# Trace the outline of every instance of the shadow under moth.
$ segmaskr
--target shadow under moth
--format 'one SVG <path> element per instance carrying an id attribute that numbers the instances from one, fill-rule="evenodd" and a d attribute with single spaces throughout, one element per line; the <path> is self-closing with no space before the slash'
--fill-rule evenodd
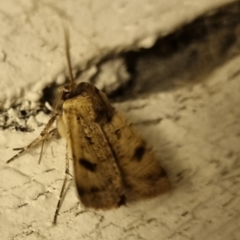
<path id="1" fill-rule="evenodd" d="M 154 197 L 167 191 L 171 188 L 170 182 L 165 172 L 159 162 L 142 137 L 138 134 L 125 117 L 113 108 L 105 94 L 90 83 L 84 82 L 76 84 L 73 77 L 69 49 L 69 37 L 65 31 L 66 54 L 70 79 L 70 83 L 66 85 L 61 89 L 57 106 L 53 109 L 51 118 L 39 136 L 27 146 L 22 148 L 15 148 L 20 151 L 6 162 L 9 163 L 34 146 L 48 139 L 57 131 L 60 135 L 66 139 L 67 148 L 66 157 L 65 177 L 63 183 L 55 213 L 53 223 L 56 223 L 64 193 L 65 188 L 69 175 L 69 158 L 73 159 L 74 178 L 78 195 L 83 205 L 88 208 L 107 210 L 120 207 L 128 202 Z M 52 127 L 55 120 L 57 123 L 57 128 Z"/>

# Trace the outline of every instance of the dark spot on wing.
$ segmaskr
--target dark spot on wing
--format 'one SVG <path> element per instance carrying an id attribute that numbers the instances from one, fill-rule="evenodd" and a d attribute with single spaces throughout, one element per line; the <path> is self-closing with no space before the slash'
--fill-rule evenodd
<path id="1" fill-rule="evenodd" d="M 166 171 L 162 168 L 161 169 L 159 176 L 163 177 L 167 177 Z"/>
<path id="2" fill-rule="evenodd" d="M 88 143 L 92 145 L 93 143 L 92 138 L 88 136 L 85 136 L 85 137 L 88 142 Z"/>
<path id="3" fill-rule="evenodd" d="M 85 168 L 86 169 L 92 172 L 95 172 L 96 170 L 97 164 L 95 163 L 93 163 L 86 159 L 82 158 L 79 159 L 79 164 Z"/>
<path id="4" fill-rule="evenodd" d="M 82 195 L 86 194 L 87 190 L 77 185 L 77 187 L 76 185 L 77 191 L 79 196 Z"/>
<path id="5" fill-rule="evenodd" d="M 141 160 L 146 150 L 145 146 L 138 146 L 135 150 L 134 155 L 134 159 L 135 157 L 138 161 L 142 161 Z"/>
<path id="6" fill-rule="evenodd" d="M 121 194 L 120 199 L 118 203 L 118 207 L 122 207 L 120 206 L 126 205 L 126 196 L 124 195 L 122 195 Z"/>
<path id="7" fill-rule="evenodd" d="M 86 194 L 94 193 L 99 192 L 99 188 L 95 187 L 93 187 L 89 190 L 81 187 L 77 185 L 77 191 L 80 197 L 80 194 L 82 196 Z"/>
<path id="8" fill-rule="evenodd" d="M 92 187 L 90 191 L 93 193 L 98 192 L 99 192 L 99 188 L 95 187 Z"/>

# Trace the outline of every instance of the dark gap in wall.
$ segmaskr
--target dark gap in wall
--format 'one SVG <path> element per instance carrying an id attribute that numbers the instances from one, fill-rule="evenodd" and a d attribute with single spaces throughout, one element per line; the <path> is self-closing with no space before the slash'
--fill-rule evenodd
<path id="1" fill-rule="evenodd" d="M 112 102 L 117 102 L 129 99 L 142 97 L 146 98 L 149 94 L 166 91 L 171 91 L 178 87 L 185 87 L 203 80 L 208 75 L 223 64 L 235 56 L 240 53 L 240 1 L 236 1 L 213 11 L 207 13 L 190 23 L 183 26 L 166 36 L 162 37 L 161 34 L 155 44 L 150 49 L 141 49 L 134 51 L 123 52 L 118 54 L 114 53 L 110 53 L 99 61 L 97 64 L 93 62 L 88 65 L 95 64 L 99 70 L 102 65 L 112 61 L 118 58 L 124 59 L 128 71 L 130 75 L 130 80 L 124 83 L 111 92 L 107 93 Z M 57 92 L 58 85 L 54 83 L 44 90 L 41 102 L 48 102 L 52 104 Z M 98 77 L 99 72 L 90 79 L 90 82 L 94 83 Z M 80 70 L 78 75 L 82 75 Z"/>
<path id="2" fill-rule="evenodd" d="M 122 54 L 126 62 L 127 68 L 131 75 L 131 81 L 127 86 L 120 89 L 110 96 L 113 101 L 121 101 L 135 97 L 146 96 L 153 92 L 171 91 L 177 87 L 181 87 L 201 81 L 207 75 L 214 71 L 214 69 L 235 56 L 240 53 L 240 2 L 237 1 L 217 9 L 213 12 L 208 13 L 198 18 L 194 21 L 180 28 L 168 36 L 160 37 L 152 47 L 148 49 L 141 49 L 137 51 L 130 51 Z"/>

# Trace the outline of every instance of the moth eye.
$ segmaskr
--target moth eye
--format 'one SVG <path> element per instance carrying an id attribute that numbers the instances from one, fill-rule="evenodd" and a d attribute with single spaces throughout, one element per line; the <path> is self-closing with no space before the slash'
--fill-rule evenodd
<path id="1" fill-rule="evenodd" d="M 81 120 L 80 119 L 79 115 L 78 117 L 77 115 L 77 121 Z"/>
<path id="2" fill-rule="evenodd" d="M 86 169 L 92 172 L 95 172 L 96 170 L 97 165 L 96 163 L 92 163 L 86 159 L 82 158 L 79 159 L 79 164 L 85 168 Z"/>
<path id="3" fill-rule="evenodd" d="M 141 160 L 146 150 L 145 146 L 139 146 L 135 149 L 134 158 L 136 158 L 139 162 Z"/>

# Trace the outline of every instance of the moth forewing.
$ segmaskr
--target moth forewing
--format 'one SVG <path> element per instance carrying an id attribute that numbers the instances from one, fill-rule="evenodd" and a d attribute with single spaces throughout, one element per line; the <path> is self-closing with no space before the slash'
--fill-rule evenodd
<path id="1" fill-rule="evenodd" d="M 119 112 L 115 112 L 113 116 L 112 121 L 104 125 L 103 129 L 108 140 L 112 147 L 112 151 L 114 152 L 117 157 L 118 164 L 122 174 L 122 179 L 125 184 L 126 199 L 129 201 L 142 199 L 156 196 L 170 190 L 171 184 L 164 170 L 161 166 L 159 161 L 151 150 L 147 144 L 131 125 L 125 117 Z"/>
<path id="2" fill-rule="evenodd" d="M 80 83 L 78 90 L 83 90 L 85 86 L 89 86 L 86 92 L 81 91 L 82 95 L 77 95 L 72 98 L 65 101 L 63 105 L 62 120 L 67 130 L 67 140 L 71 148 L 74 165 L 74 173 L 77 191 L 81 201 L 85 206 L 97 209 L 107 209 L 119 207 L 123 202 L 124 196 L 124 189 L 120 172 L 115 159 L 108 142 L 99 124 L 96 119 L 100 122 L 108 121 L 107 116 L 111 114 L 106 112 L 106 109 L 101 109 L 105 106 L 100 102 L 96 102 L 96 97 L 99 95 L 94 96 L 88 91 L 92 86 L 85 83 Z M 101 111 L 101 116 L 98 115 Z"/>
<path id="3" fill-rule="evenodd" d="M 169 180 L 157 159 L 142 138 L 129 123 L 126 118 L 116 111 L 109 102 L 105 94 L 91 84 L 81 82 L 71 94 L 68 100 L 64 102 L 63 107 L 62 120 L 68 132 L 67 136 L 69 144 L 71 147 L 74 164 L 74 168 L 76 185 L 79 196 L 83 204 L 87 207 L 106 209 L 116 207 L 127 201 L 137 200 L 152 197 L 165 192 L 170 189 L 171 185 Z"/>

